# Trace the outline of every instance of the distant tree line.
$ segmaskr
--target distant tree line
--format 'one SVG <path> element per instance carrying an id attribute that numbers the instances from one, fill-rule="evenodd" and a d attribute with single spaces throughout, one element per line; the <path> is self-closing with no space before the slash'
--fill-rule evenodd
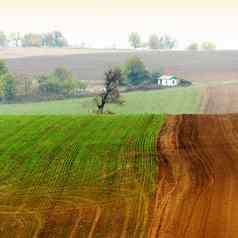
<path id="1" fill-rule="evenodd" d="M 0 47 L 49 47 L 56 48 L 65 47 L 69 46 L 67 40 L 63 34 L 59 31 L 53 31 L 51 32 L 38 34 L 29 32 L 29 33 L 23 35 L 18 32 L 15 32 L 8 34 L 0 30 Z M 131 32 L 128 39 L 130 46 L 136 49 L 139 48 L 149 48 L 155 50 L 171 50 L 177 47 L 177 40 L 169 35 L 163 35 L 159 36 L 156 34 L 151 34 L 146 42 L 143 42 L 139 33 L 137 32 Z M 195 42 L 190 44 L 187 48 L 187 50 L 215 50 L 216 46 L 213 42 L 207 41 L 200 45 Z M 85 42 L 80 46 L 85 49 Z"/>
<path id="2" fill-rule="evenodd" d="M 24 35 L 22 35 L 18 32 L 8 34 L 8 35 L 3 32 L 0 32 L 0 47 L 6 47 L 10 46 L 17 47 L 64 47 L 68 46 L 68 43 L 66 39 L 60 31 L 54 31 L 52 32 L 39 34 L 33 33 L 28 33 Z"/>
<path id="3" fill-rule="evenodd" d="M 136 32 L 132 32 L 129 36 L 129 42 L 132 47 L 136 49 L 137 48 L 143 48 L 148 47 L 151 49 L 165 49 L 170 50 L 176 47 L 177 43 L 177 40 L 174 38 L 168 35 L 164 35 L 160 36 L 160 37 L 155 34 L 153 34 L 149 37 L 148 42 L 142 42 L 140 35 Z"/>
<path id="4" fill-rule="evenodd" d="M 194 42 L 190 44 L 187 48 L 187 50 L 193 51 L 202 50 L 209 51 L 216 50 L 216 46 L 215 43 L 209 41 L 205 41 L 207 42 L 203 42 L 200 46 L 198 43 Z"/>
<path id="5" fill-rule="evenodd" d="M 177 47 L 177 40 L 174 38 L 168 35 L 163 35 L 159 37 L 157 34 L 153 34 L 149 36 L 149 38 L 147 42 L 142 42 L 140 35 L 136 32 L 132 32 L 129 36 L 128 40 L 131 47 L 136 48 L 134 49 L 141 48 L 147 48 L 155 50 L 171 50 Z M 205 50 L 207 51 L 212 50 L 216 50 L 216 44 L 210 41 L 205 41 L 199 45 L 198 43 L 194 42 L 190 44 L 187 48 L 187 50 L 195 50 L 193 51 L 200 50 Z"/>

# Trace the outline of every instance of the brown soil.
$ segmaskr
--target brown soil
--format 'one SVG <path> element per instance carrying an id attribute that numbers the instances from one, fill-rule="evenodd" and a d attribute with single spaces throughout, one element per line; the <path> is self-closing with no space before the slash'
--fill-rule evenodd
<path id="1" fill-rule="evenodd" d="M 175 238 L 179 237 L 184 238 L 232 238 L 238 237 L 238 142 L 238 116 L 233 114 L 216 116 L 212 115 L 196 115 L 170 116 L 158 142 L 159 162 L 159 174 L 155 209 L 149 237 L 153 238 L 157 237 L 164 238 Z"/>

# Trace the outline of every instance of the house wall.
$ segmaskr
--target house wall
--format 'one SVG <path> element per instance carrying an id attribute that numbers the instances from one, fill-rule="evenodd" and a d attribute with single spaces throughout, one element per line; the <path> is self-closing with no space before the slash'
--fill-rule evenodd
<path id="1" fill-rule="evenodd" d="M 178 84 L 178 80 L 174 79 L 176 80 L 168 80 L 164 79 L 162 80 L 158 80 L 158 84 L 164 86 L 169 86 L 170 87 L 179 85 Z"/>
<path id="2" fill-rule="evenodd" d="M 162 86 L 167 86 L 167 80 L 162 80 Z"/>
<path id="3" fill-rule="evenodd" d="M 177 80 L 167 80 L 167 86 L 177 86 Z"/>

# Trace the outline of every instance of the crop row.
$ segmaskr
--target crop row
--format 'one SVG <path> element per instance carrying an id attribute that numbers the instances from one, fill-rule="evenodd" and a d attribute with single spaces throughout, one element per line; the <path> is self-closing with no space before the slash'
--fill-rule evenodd
<path id="1" fill-rule="evenodd" d="M 149 214 L 150 201 L 154 191 L 157 172 L 156 155 L 156 139 L 164 120 L 163 116 L 153 115 L 139 115 L 131 116 L 46 116 L 32 117 L 28 116 L 6 117 L 0 117 L 0 179 L 4 185 L 0 190 L 0 199 L 1 205 L 11 210 L 19 211 L 23 208 L 29 211 L 39 213 L 39 217 L 45 217 L 43 223 L 50 227 L 50 221 L 55 219 L 55 212 L 59 209 L 75 209 L 82 213 L 82 204 L 89 209 L 103 210 L 101 222 L 105 222 L 109 219 L 108 215 L 113 214 L 112 205 L 115 201 L 118 206 L 122 206 L 121 213 L 114 214 L 124 220 L 124 233 L 129 226 L 134 228 L 134 237 L 139 237 L 139 233 L 147 226 Z"/>

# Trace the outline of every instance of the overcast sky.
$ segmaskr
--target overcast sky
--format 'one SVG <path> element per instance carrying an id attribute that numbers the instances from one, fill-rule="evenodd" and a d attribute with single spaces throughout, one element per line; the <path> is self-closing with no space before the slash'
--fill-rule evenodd
<path id="1" fill-rule="evenodd" d="M 238 7 L 235 2 L 226 2 L 222 1 L 220 5 L 216 4 L 216 8 L 211 4 L 206 3 L 198 5 L 189 5 L 185 0 L 179 5 L 174 4 L 171 8 L 172 3 L 159 7 L 158 2 L 151 0 L 152 6 L 148 1 L 134 1 L 135 6 L 134 8 L 131 0 L 130 4 L 122 0 L 113 4 L 112 1 L 100 0 L 102 1 L 75 1 L 71 0 L 65 1 L 58 1 L 57 8 L 52 7 L 57 3 L 53 0 L 48 5 L 44 0 L 36 2 L 21 0 L 21 6 L 18 1 L 10 0 L 1 2 L 3 7 L 0 10 L 0 30 L 7 32 L 13 32 L 17 31 L 22 33 L 31 32 L 40 33 L 55 30 L 61 30 L 71 44 L 76 45 L 86 42 L 93 47 L 111 47 L 114 43 L 117 47 L 124 48 L 128 47 L 128 34 L 133 31 L 137 31 L 142 37 L 143 42 L 148 39 L 149 35 L 155 33 L 159 35 L 168 34 L 176 38 L 179 43 L 178 47 L 183 48 L 193 41 L 199 42 L 206 41 L 214 41 L 220 49 L 238 49 L 238 32 L 237 28 L 238 18 Z"/>

